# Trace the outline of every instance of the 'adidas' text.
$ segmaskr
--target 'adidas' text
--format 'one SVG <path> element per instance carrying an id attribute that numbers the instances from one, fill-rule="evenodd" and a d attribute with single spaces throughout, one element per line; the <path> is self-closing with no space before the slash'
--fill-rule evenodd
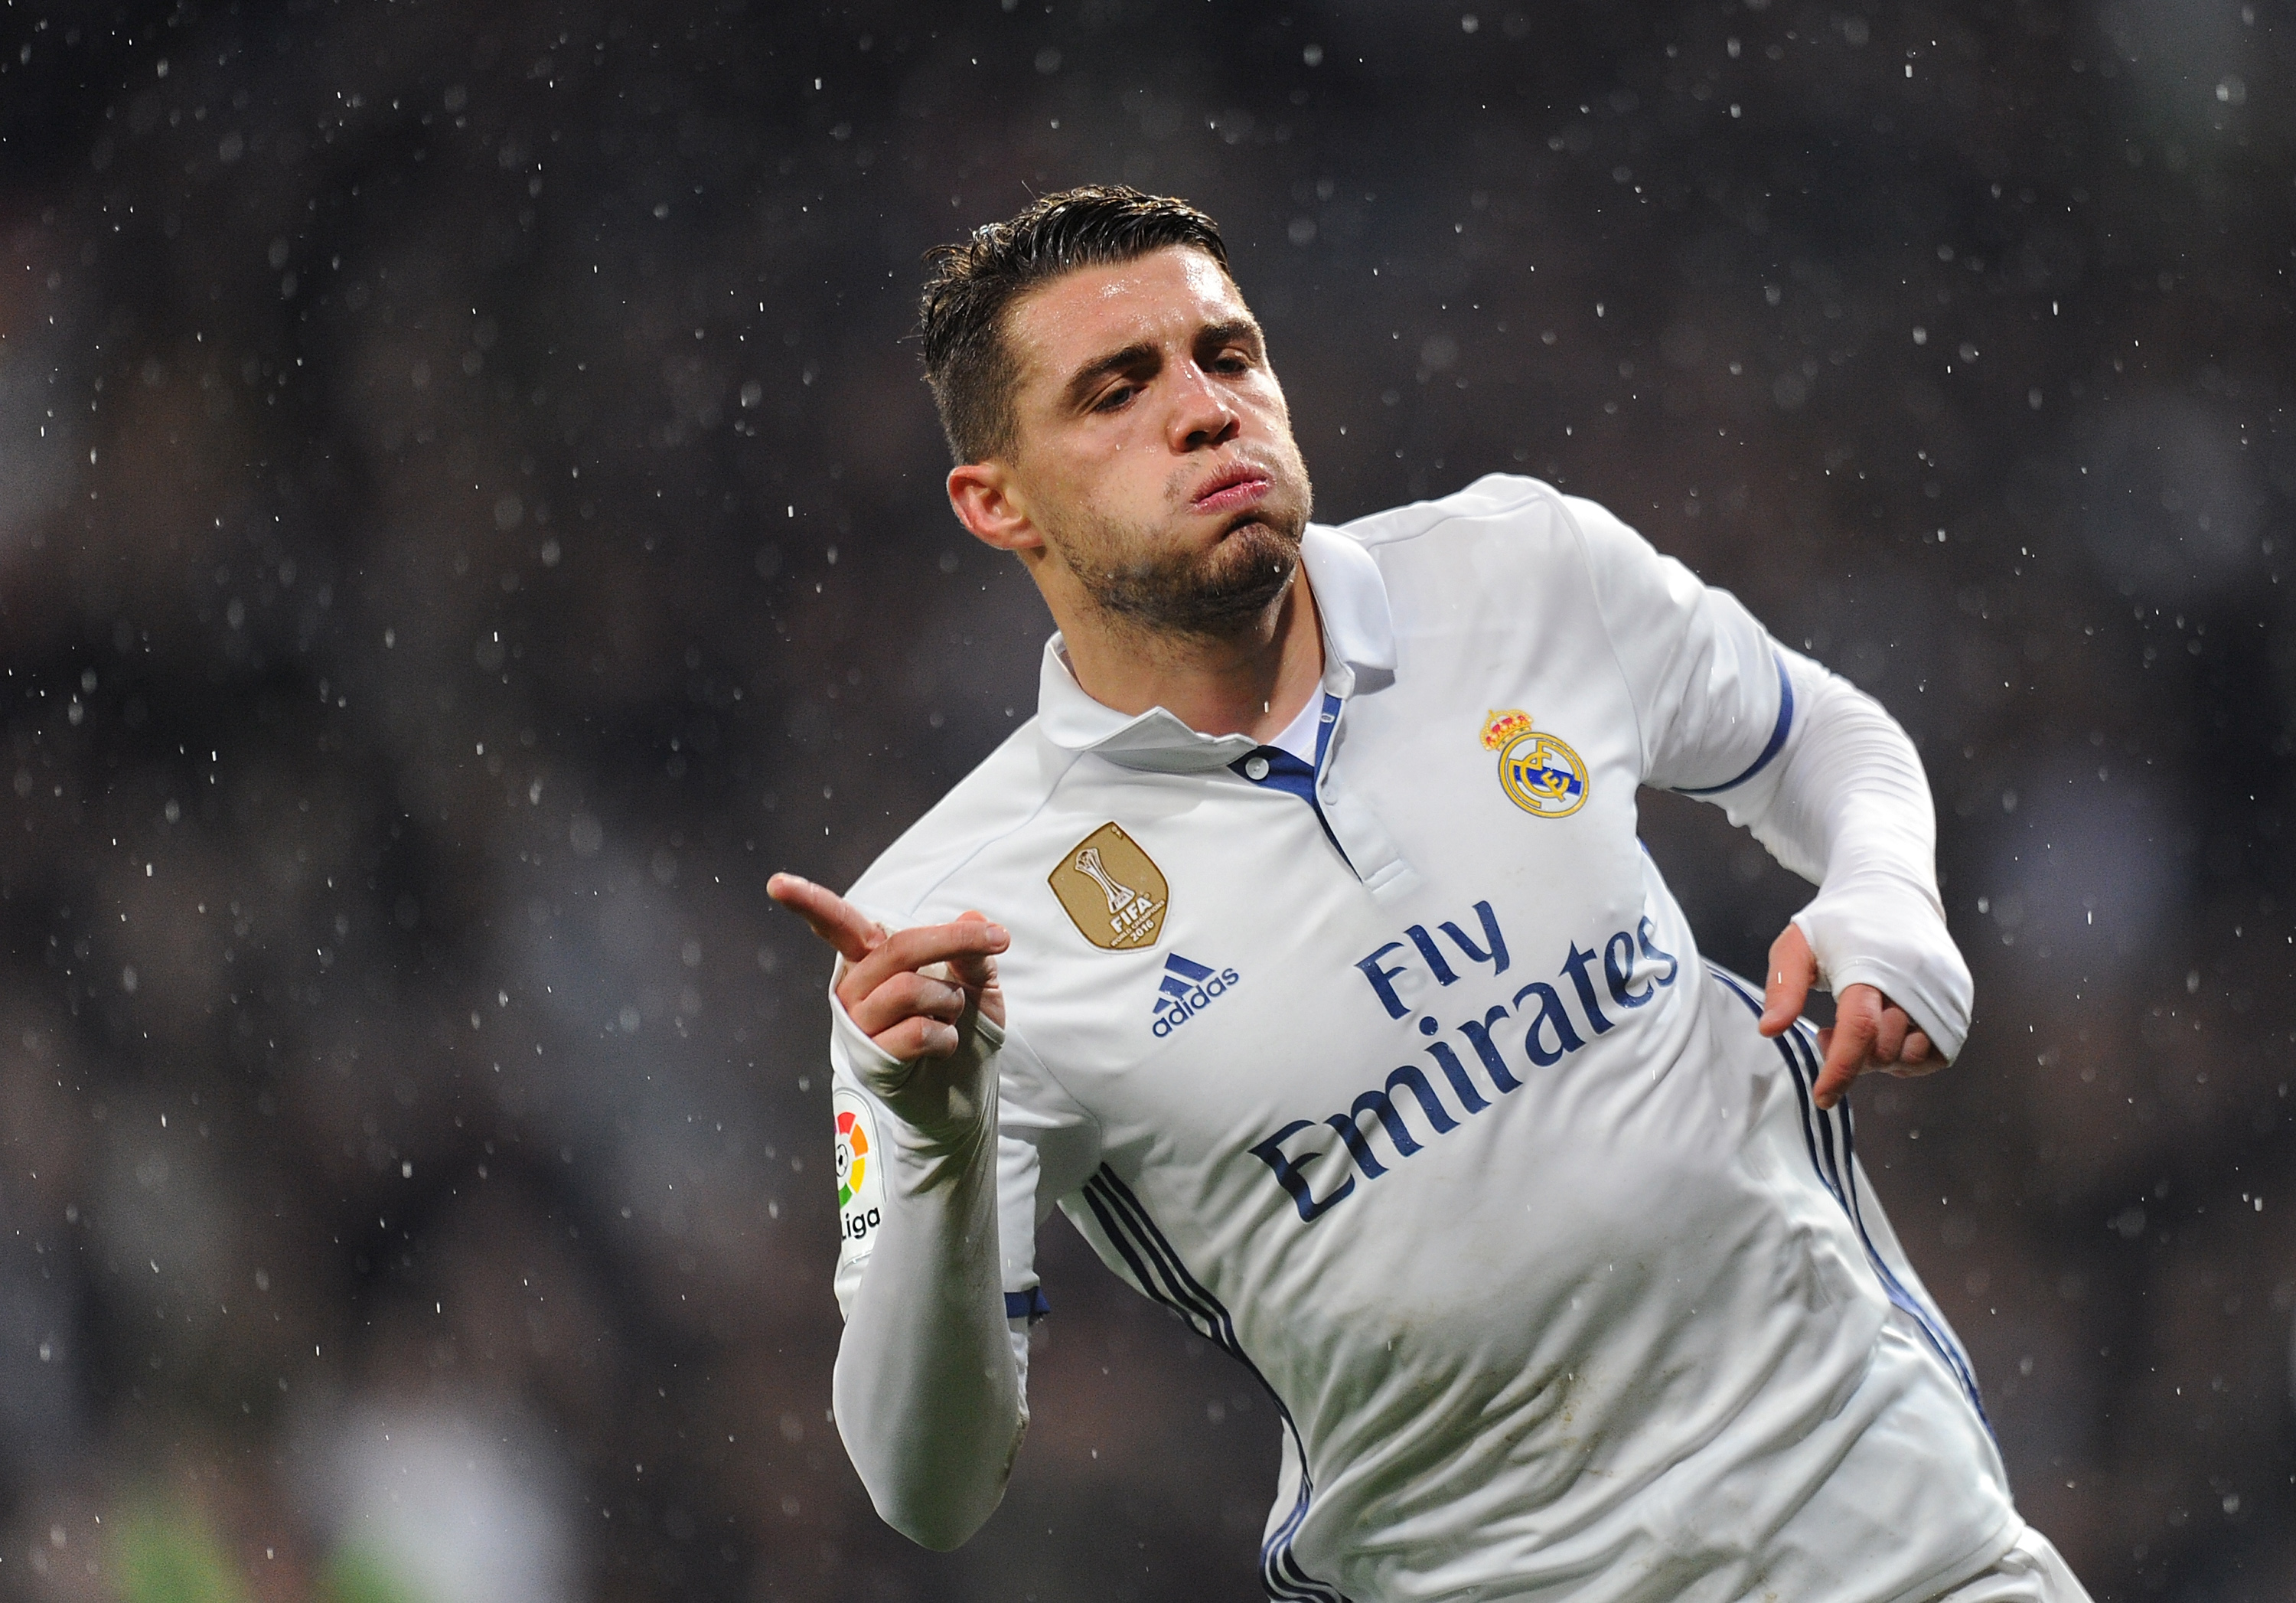
<path id="1" fill-rule="evenodd" d="M 1152 1032 L 1159 1038 L 1165 1037 L 1241 981 L 1238 973 L 1233 967 L 1218 970 L 1191 960 L 1175 952 L 1168 957 L 1153 1010 Z"/>

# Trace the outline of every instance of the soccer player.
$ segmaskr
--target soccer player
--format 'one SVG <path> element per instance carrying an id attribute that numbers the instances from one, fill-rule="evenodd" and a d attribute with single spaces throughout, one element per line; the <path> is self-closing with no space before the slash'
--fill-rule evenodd
<path id="1" fill-rule="evenodd" d="M 832 1052 L 842 1228 L 835 1413 L 849 1452 L 882 1516 L 927 1546 L 962 1543 L 995 1509 L 1023 1433 L 1036 1230 L 1057 1205 L 1114 1270 L 1254 1370 L 1282 1420 L 1282 1470 L 1259 1566 L 1273 1599 L 2061 1602 L 2087 1596 L 2049 1543 L 2017 1517 L 1964 1353 L 1904 1257 L 1854 1158 L 1845 1093 L 1861 1072 L 1926 1073 L 1959 1051 L 1972 993 L 1934 888 L 1932 806 L 1916 753 L 1889 716 L 1595 505 L 1511 476 L 1334 528 L 1317 525 L 1283 397 L 1212 221 L 1183 201 L 1091 187 L 1052 196 L 941 252 L 922 303 L 925 368 L 955 461 L 947 493 L 968 530 L 1025 564 L 1059 625 L 1043 656 L 1037 712 L 840 896 L 788 874 L 769 887 L 833 947 Z M 1819 890 L 1773 947 L 1763 993 L 1709 966 L 1636 832 L 1639 785 L 1709 797 Z M 1838 997 L 1830 1032 L 1799 1022 L 1817 983 Z"/>

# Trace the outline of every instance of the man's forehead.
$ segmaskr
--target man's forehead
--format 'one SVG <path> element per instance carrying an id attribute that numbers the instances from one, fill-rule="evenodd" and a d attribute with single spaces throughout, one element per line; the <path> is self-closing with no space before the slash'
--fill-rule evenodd
<path id="1" fill-rule="evenodd" d="M 1192 247 L 1168 247 L 1127 261 L 1078 267 L 1028 292 L 1013 303 L 1008 329 L 1024 373 L 1065 380 L 1066 369 L 1124 345 L 1176 336 L 1184 338 L 1206 324 L 1249 318 L 1243 301 L 1224 269 L 1208 254 Z"/>

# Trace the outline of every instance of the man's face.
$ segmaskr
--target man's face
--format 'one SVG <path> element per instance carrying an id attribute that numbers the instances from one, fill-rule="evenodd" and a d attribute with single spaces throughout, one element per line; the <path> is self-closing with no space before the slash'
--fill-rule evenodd
<path id="1" fill-rule="evenodd" d="M 1312 493 L 1260 332 L 1227 275 L 1196 249 L 1169 248 L 1120 264 L 1077 269 L 1029 292 L 1010 308 L 1004 334 L 1018 367 L 1012 486 L 1054 562 L 1102 611 L 1152 629 L 1213 636 L 1234 634 L 1265 617 L 1295 571 Z"/>

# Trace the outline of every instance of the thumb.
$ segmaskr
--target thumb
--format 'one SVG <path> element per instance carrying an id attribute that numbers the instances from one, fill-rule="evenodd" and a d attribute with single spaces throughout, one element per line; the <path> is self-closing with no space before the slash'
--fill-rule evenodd
<path id="1" fill-rule="evenodd" d="M 1802 1015 L 1809 991 L 1816 977 L 1816 961 L 1800 926 L 1790 923 L 1773 944 L 1769 955 L 1759 1032 L 1765 1037 L 1775 1037 L 1790 1028 Z"/>

